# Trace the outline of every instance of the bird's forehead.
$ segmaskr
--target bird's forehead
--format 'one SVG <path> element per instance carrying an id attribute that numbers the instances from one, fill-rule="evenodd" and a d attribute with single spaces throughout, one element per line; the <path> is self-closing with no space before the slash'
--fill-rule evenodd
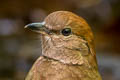
<path id="1" fill-rule="evenodd" d="M 71 25 L 71 22 L 78 21 L 80 18 L 81 20 L 81 18 L 71 12 L 65 11 L 56 11 L 58 12 L 54 12 L 50 14 L 46 17 L 44 21 L 45 21 L 46 25 L 47 28 L 55 30 L 59 30 L 65 28 L 63 27 L 69 26 L 70 23 Z"/>
<path id="2" fill-rule="evenodd" d="M 66 26 L 69 20 L 69 16 L 64 12 L 60 13 L 62 12 L 55 12 L 53 13 L 52 13 L 45 18 L 46 27 L 50 29 L 56 30 L 60 30 L 61 29 L 65 26 Z"/>
<path id="3" fill-rule="evenodd" d="M 85 20 L 82 18 L 71 12 L 65 11 L 57 11 L 55 12 L 54 12 L 48 15 L 45 19 L 46 20 L 44 20 L 46 24 L 45 24 L 48 29 L 58 30 L 62 29 L 67 26 L 73 27 L 75 26 L 69 26 L 74 23 L 81 25 L 79 26 L 85 26 L 87 24 Z M 87 26 L 83 28 L 89 28 Z M 79 28 L 80 30 L 80 27 Z"/>

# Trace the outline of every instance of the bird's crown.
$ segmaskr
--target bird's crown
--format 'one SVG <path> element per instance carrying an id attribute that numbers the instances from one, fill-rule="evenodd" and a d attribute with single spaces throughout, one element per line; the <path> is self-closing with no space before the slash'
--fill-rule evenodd
<path id="1" fill-rule="evenodd" d="M 67 27 L 71 28 L 72 32 L 73 33 L 79 36 L 83 37 L 90 42 L 93 40 L 93 35 L 91 30 L 89 26 L 86 21 L 82 18 L 78 16 L 71 12 L 67 11 L 57 11 L 55 12 L 54 12 L 50 14 L 46 17 L 44 21 L 45 21 L 45 24 L 48 29 L 53 30 L 59 30 L 63 29 Z"/>

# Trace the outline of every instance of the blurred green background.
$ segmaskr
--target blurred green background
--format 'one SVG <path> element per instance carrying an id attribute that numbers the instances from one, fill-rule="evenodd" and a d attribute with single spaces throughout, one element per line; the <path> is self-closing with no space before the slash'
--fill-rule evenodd
<path id="1" fill-rule="evenodd" d="M 95 39 L 95 43 L 97 56 L 99 67 L 100 72 L 102 76 L 103 80 L 120 80 L 120 28 L 120 0 L 1 0 L 0 3 L 0 80 L 24 80 L 24 78 L 34 62 L 41 54 L 41 50 L 40 43 L 39 35 L 30 31 L 24 29 L 24 25 L 25 25 L 32 22 L 41 22 L 49 13 L 60 10 L 66 10 L 71 11 L 84 18 L 88 22 L 92 29 L 94 33 Z"/>

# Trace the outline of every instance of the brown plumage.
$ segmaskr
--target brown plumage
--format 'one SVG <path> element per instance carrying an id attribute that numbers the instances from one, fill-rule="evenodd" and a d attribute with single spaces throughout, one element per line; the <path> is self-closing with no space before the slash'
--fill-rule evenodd
<path id="1" fill-rule="evenodd" d="M 41 34 L 42 44 L 42 56 L 40 56 L 38 60 L 35 63 L 27 76 L 25 80 L 101 80 L 100 74 L 99 74 L 96 61 L 96 56 L 94 48 L 93 39 L 93 35 L 91 30 L 89 26 L 84 19 L 76 15 L 71 12 L 65 11 L 58 11 L 52 13 L 46 17 L 43 23 L 35 23 L 29 24 L 25 27 Z"/>

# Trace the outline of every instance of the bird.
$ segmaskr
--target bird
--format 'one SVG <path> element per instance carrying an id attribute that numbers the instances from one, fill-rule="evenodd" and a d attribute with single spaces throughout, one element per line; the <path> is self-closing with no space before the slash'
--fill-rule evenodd
<path id="1" fill-rule="evenodd" d="M 57 11 L 50 13 L 44 20 L 43 22 L 39 22 L 31 23 L 25 26 L 25 28 L 30 30 L 39 34 L 41 38 L 42 50 L 42 55 L 37 59 L 28 73 L 25 79 L 26 80 L 102 80 L 101 76 L 98 69 L 98 66 L 96 58 L 96 54 L 94 44 L 94 37 L 91 29 L 87 22 L 81 17 L 72 12 L 68 11 Z"/>

